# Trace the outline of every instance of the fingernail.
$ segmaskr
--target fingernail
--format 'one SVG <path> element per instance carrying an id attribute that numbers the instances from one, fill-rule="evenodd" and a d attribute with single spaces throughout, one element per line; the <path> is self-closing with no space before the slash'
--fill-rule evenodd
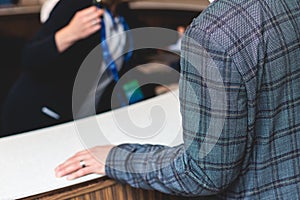
<path id="1" fill-rule="evenodd" d="M 61 172 L 57 172 L 56 175 L 56 177 L 61 177 L 62 176 Z"/>

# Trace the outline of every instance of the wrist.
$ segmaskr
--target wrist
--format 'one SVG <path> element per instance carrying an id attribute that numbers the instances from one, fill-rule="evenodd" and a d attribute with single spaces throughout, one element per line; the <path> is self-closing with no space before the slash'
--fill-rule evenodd
<path id="1" fill-rule="evenodd" d="M 107 150 L 105 158 L 105 161 L 104 170 L 106 176 L 108 171 L 112 170 L 110 169 L 112 158 L 113 152 L 115 147 L 118 147 L 114 145 L 110 145 L 112 146 L 106 146 L 108 147 Z"/>
<path id="2" fill-rule="evenodd" d="M 58 51 L 61 52 L 65 51 L 65 50 L 71 46 L 78 40 L 75 35 L 76 34 L 71 34 L 71 32 L 68 26 L 65 27 L 56 32 L 55 36 L 55 40 L 57 47 Z"/>

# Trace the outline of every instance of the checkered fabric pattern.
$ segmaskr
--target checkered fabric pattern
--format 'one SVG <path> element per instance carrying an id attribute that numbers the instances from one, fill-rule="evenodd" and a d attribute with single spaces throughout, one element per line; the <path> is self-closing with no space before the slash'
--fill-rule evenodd
<path id="1" fill-rule="evenodd" d="M 120 145 L 112 150 L 107 159 L 106 172 L 108 176 L 136 187 L 158 190 L 167 193 L 189 196 L 196 196 L 213 195 L 213 199 L 300 199 L 300 0 L 216 0 L 194 20 L 186 32 L 182 45 L 180 96 L 184 145 L 173 147 L 150 145 L 128 144 Z"/>

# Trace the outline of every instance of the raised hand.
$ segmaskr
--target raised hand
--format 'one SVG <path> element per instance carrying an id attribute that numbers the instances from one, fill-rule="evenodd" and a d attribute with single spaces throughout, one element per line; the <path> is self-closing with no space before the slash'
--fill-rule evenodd
<path id="1" fill-rule="evenodd" d="M 103 15 L 104 11 L 100 9 L 99 10 L 96 6 L 93 6 L 86 8 L 75 13 L 75 14 L 68 25 L 59 30 L 55 35 L 55 40 L 57 48 L 59 52 L 63 52 L 64 51 L 76 42 L 89 36 L 97 31 L 101 28 L 100 21 L 101 23 L 101 16 Z"/>

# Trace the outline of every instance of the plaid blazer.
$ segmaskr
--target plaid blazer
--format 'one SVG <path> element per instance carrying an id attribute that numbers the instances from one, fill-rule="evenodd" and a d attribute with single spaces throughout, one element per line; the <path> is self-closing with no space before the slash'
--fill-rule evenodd
<path id="1" fill-rule="evenodd" d="M 189 196 L 215 195 L 213 198 L 232 199 L 300 199 L 300 0 L 216 0 L 194 20 L 186 32 L 183 39 L 181 57 L 180 98 L 184 144 L 174 147 L 150 145 L 126 144 L 121 145 L 111 151 L 106 162 L 106 172 L 108 176 L 136 187 L 158 190 L 167 193 Z"/>

